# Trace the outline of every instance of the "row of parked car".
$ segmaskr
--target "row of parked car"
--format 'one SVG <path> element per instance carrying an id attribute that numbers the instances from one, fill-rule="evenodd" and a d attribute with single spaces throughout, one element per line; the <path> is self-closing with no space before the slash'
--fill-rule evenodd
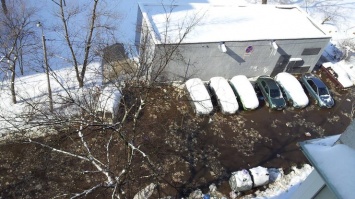
<path id="1" fill-rule="evenodd" d="M 251 110 L 256 109 L 259 105 L 259 99 L 257 93 L 261 93 L 266 105 L 272 109 L 281 110 L 286 107 L 287 102 L 295 108 L 304 108 L 309 104 L 309 100 L 305 92 L 305 89 L 311 97 L 315 99 L 316 103 L 321 107 L 325 107 L 330 108 L 334 105 L 334 101 L 327 87 L 318 77 L 310 73 L 303 74 L 299 81 L 295 76 L 285 72 L 281 72 L 273 78 L 269 76 L 262 76 L 258 77 L 254 85 L 250 82 L 246 76 L 242 75 L 236 76 L 229 80 L 222 77 L 215 77 L 211 78 L 207 85 L 199 78 L 193 78 L 188 80 L 185 85 L 192 103 L 197 114 L 200 115 L 210 114 L 213 110 L 213 104 L 211 100 L 211 95 L 215 98 L 223 114 L 235 114 L 239 108 L 239 101 L 244 110 Z"/>

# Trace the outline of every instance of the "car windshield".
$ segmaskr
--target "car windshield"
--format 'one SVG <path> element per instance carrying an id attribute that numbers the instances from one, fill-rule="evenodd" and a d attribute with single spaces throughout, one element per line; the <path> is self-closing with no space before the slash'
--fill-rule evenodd
<path id="1" fill-rule="evenodd" d="M 279 90 L 275 89 L 270 89 L 270 97 L 275 98 L 281 97 L 280 96 L 280 94 Z"/>
<path id="2" fill-rule="evenodd" d="M 319 91 L 319 95 L 321 96 L 325 95 L 329 95 L 329 94 L 326 88 L 325 87 L 321 87 L 317 90 Z"/>

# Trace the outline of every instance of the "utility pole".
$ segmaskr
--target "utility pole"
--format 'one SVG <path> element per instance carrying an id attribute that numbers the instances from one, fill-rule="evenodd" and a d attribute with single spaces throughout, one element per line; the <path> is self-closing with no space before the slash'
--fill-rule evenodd
<path id="1" fill-rule="evenodd" d="M 50 111 L 52 114 L 53 110 L 53 103 L 51 87 L 49 73 L 49 68 L 47 54 L 46 43 L 46 39 L 44 33 L 43 27 L 41 23 L 39 22 L 35 25 L 37 25 L 37 27 L 41 28 L 42 36 L 42 42 L 43 48 L 44 60 L 45 68 L 47 79 L 48 92 L 49 102 Z"/>

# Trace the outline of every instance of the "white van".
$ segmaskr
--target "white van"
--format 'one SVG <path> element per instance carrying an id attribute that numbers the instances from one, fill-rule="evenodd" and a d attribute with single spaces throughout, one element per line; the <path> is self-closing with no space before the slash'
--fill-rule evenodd
<path id="1" fill-rule="evenodd" d="M 236 97 L 231 87 L 226 79 L 222 77 L 212 77 L 210 80 L 209 85 L 211 89 L 211 90 L 216 97 L 219 105 L 223 114 L 232 114 L 236 113 L 239 107 Z"/>
<path id="2" fill-rule="evenodd" d="M 231 86 L 235 92 L 235 93 L 239 98 L 242 105 L 245 110 L 252 110 L 256 109 L 259 105 L 259 101 L 253 86 L 245 75 L 237 75 L 239 76 L 234 76 L 230 81 Z"/>

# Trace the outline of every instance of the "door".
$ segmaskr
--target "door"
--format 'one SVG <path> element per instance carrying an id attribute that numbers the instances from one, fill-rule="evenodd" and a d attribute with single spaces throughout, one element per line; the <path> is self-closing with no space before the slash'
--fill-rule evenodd
<path id="1" fill-rule="evenodd" d="M 279 73 L 284 71 L 288 63 L 291 56 L 289 55 L 281 55 L 278 60 L 270 76 L 274 77 L 275 76 Z"/>
<path id="2" fill-rule="evenodd" d="M 301 73 L 306 70 L 307 72 L 309 68 L 310 67 L 303 67 L 304 61 L 300 58 L 291 58 L 290 60 L 289 58 L 289 63 L 288 63 L 286 68 L 286 72 L 291 73 Z"/>

